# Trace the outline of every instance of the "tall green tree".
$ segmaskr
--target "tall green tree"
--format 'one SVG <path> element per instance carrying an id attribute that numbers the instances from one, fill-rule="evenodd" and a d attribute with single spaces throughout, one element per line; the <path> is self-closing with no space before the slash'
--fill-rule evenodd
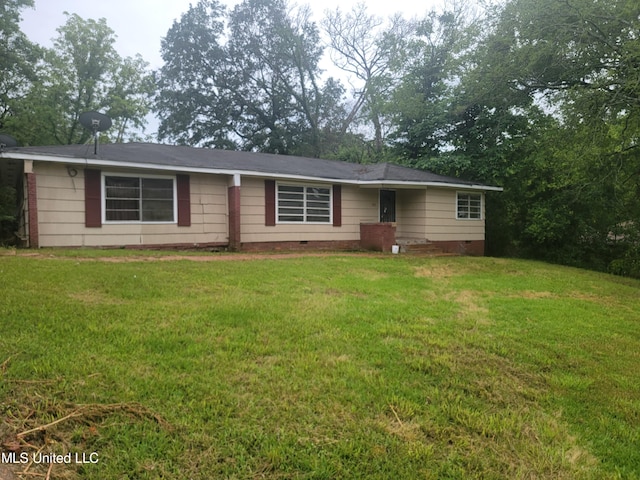
<path id="1" fill-rule="evenodd" d="M 20 13 L 23 9 L 35 6 L 32 0 L 0 0 L 0 123 L 6 123 L 15 113 L 16 104 L 25 95 L 36 76 L 34 67 L 40 58 L 41 53 L 39 48 L 31 42 L 21 30 L 19 25 L 21 18 Z"/>
<path id="2" fill-rule="evenodd" d="M 445 10 L 429 12 L 424 18 L 414 21 L 414 28 L 405 41 L 406 46 L 405 61 L 394 66 L 399 72 L 401 80 L 392 95 L 392 101 L 388 107 L 393 119 L 392 130 L 389 136 L 396 152 L 405 163 L 420 165 L 421 160 L 439 156 L 443 152 L 451 149 L 451 139 L 449 134 L 456 122 L 457 97 L 461 94 L 456 87 L 464 73 L 464 67 L 479 28 L 474 12 L 466 4 L 452 3 Z"/>
<path id="3" fill-rule="evenodd" d="M 117 62 L 111 78 L 107 99 L 104 109 L 114 122 L 114 126 L 108 134 L 111 141 L 120 142 L 128 140 L 135 140 L 144 139 L 143 132 L 147 123 L 147 117 L 152 110 L 153 100 L 156 90 L 155 78 L 148 68 L 149 64 L 139 54 L 133 57 L 126 57 Z"/>
<path id="4" fill-rule="evenodd" d="M 228 66 L 225 42 L 225 29 L 226 9 L 216 0 L 207 1 L 201 0 L 195 5 L 190 5 L 189 9 L 173 24 L 162 41 L 161 51 L 164 64 L 157 73 L 158 90 L 154 107 L 160 119 L 158 135 L 161 140 L 167 139 L 178 143 L 230 149 L 234 149 L 236 145 L 233 135 L 235 111 L 229 89 L 225 87 L 225 79 Z"/>
<path id="5" fill-rule="evenodd" d="M 372 129 L 374 149 L 378 156 L 382 153 L 388 128 L 387 103 L 401 76 L 393 65 L 402 65 L 405 58 L 406 37 L 414 26 L 399 16 L 394 16 L 386 20 L 380 17 L 369 14 L 365 3 L 359 3 L 346 13 L 340 8 L 326 12 L 322 24 L 329 41 L 331 58 L 336 66 L 351 76 L 353 83 L 353 101 L 349 112 L 342 125 L 343 133 L 351 128 L 360 120 L 364 120 L 365 126 Z"/>
<path id="6" fill-rule="evenodd" d="M 75 14 L 69 15 L 65 24 L 57 29 L 59 34 L 54 41 L 54 46 L 45 52 L 44 61 L 38 65 L 37 79 L 18 108 L 20 115 L 16 125 L 25 144 L 64 144 L 85 143 L 92 134 L 80 125 L 78 116 L 85 111 L 98 110 L 112 117 L 114 128 L 104 134 L 110 141 L 122 141 L 137 136 L 145 123 L 145 116 L 149 113 L 154 86 L 152 74 L 147 70 L 147 64 L 139 57 L 122 59 L 115 50 L 115 32 L 106 25 L 106 19 L 86 20 Z"/>
<path id="7" fill-rule="evenodd" d="M 235 102 L 246 106 L 243 128 L 236 131 L 244 140 L 246 147 L 277 153 L 299 153 L 304 150 L 317 157 L 322 151 L 322 130 L 331 127 L 330 121 L 341 92 L 332 80 L 322 82 L 319 64 L 323 51 L 318 29 L 312 20 L 309 7 L 298 7 L 293 9 L 283 0 L 245 0 L 233 9 L 230 16 L 230 37 L 228 47 L 229 56 L 232 60 L 233 90 L 236 94 Z"/>
<path id="8" fill-rule="evenodd" d="M 217 1 L 204 0 L 191 8 L 173 25 L 163 43 L 162 51 L 165 64 L 159 72 L 160 89 L 156 106 L 162 118 L 159 136 L 183 143 L 287 154 L 321 155 L 332 132 L 333 119 L 342 114 L 340 101 L 343 93 L 341 86 L 331 79 L 322 81 L 319 65 L 322 49 L 318 31 L 307 7 L 291 8 L 284 0 L 244 0 L 228 14 Z"/>
<path id="9" fill-rule="evenodd" d="M 461 114 L 454 128 L 456 150 L 474 161 L 468 165 L 474 171 L 504 157 L 505 163 L 492 171 L 503 172 L 503 184 L 509 189 L 512 202 L 508 212 L 512 241 L 521 250 L 542 258 L 604 268 L 610 259 L 633 246 L 632 235 L 626 235 L 627 245 L 614 245 L 611 234 L 623 225 L 638 225 L 640 208 L 637 184 L 640 173 L 639 123 L 640 91 L 639 43 L 640 5 L 630 0 L 596 1 L 512 0 L 490 10 L 486 31 L 474 56 L 475 68 L 462 80 L 463 88 L 457 102 Z M 520 204 L 516 207 L 515 197 L 520 197 Z"/>

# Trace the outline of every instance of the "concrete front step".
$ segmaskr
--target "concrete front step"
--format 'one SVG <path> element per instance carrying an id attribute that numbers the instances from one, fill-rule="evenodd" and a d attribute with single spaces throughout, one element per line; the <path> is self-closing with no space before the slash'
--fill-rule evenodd
<path id="1" fill-rule="evenodd" d="M 400 251 L 404 253 L 419 254 L 430 254 L 435 255 L 443 253 L 442 249 L 435 245 L 431 244 L 411 244 L 409 245 L 401 246 Z"/>
<path id="2" fill-rule="evenodd" d="M 396 242 L 399 245 L 401 253 L 422 254 L 437 255 L 443 253 L 442 249 L 425 239 L 397 239 Z"/>

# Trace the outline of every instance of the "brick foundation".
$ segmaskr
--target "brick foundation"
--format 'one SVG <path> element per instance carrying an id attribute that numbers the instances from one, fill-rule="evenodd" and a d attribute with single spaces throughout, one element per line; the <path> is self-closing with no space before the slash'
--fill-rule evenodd
<path id="1" fill-rule="evenodd" d="M 357 240 L 344 240 L 342 241 L 297 241 L 275 242 L 260 242 L 242 243 L 240 249 L 243 252 L 258 252 L 281 251 L 337 251 L 360 250 L 360 242 Z"/>
<path id="2" fill-rule="evenodd" d="M 475 240 L 471 241 L 435 241 L 431 243 L 441 249 L 445 253 L 474 256 L 484 256 L 485 248 L 485 240 Z"/>
<path id="3" fill-rule="evenodd" d="M 380 223 L 364 224 L 360 224 L 360 245 L 362 249 L 386 252 L 391 252 L 392 248 L 391 248 L 396 242 L 396 226 L 392 223 Z"/>
<path id="4" fill-rule="evenodd" d="M 177 251 L 198 250 L 221 251 L 226 251 L 228 248 L 228 243 L 212 242 L 210 243 L 182 243 L 160 244 L 145 244 L 141 245 L 135 244 L 131 245 L 109 246 L 103 246 L 89 247 L 92 248 L 110 250 L 115 249 L 138 250 L 158 250 Z M 78 247 L 63 247 L 66 248 L 80 248 Z"/>

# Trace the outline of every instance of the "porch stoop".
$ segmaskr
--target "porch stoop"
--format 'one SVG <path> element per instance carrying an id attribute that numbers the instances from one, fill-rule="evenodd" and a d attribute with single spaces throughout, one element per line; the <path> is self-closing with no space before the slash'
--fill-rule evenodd
<path id="1" fill-rule="evenodd" d="M 426 239 L 404 238 L 397 238 L 396 243 L 400 248 L 401 253 L 419 254 L 430 255 L 441 255 L 445 252 L 439 247 Z"/>

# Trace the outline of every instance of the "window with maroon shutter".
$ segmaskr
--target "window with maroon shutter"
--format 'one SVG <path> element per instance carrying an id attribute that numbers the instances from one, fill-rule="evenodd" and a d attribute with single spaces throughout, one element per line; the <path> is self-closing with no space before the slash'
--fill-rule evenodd
<path id="1" fill-rule="evenodd" d="M 150 175 L 142 177 L 125 174 L 107 174 L 102 176 L 103 182 L 104 199 L 101 205 L 104 209 L 103 217 L 105 222 L 112 223 L 176 223 L 180 226 L 189 226 L 191 222 L 190 215 L 190 191 L 188 175 L 178 175 L 174 177 Z"/>
<path id="2" fill-rule="evenodd" d="M 174 222 L 174 178 L 141 177 L 110 175 L 104 177 L 105 205 L 105 221 L 110 222 Z"/>
<path id="3" fill-rule="evenodd" d="M 329 223 L 331 218 L 331 190 L 324 186 L 285 185 L 283 184 L 277 184 L 277 221 L 280 223 Z"/>
<path id="4" fill-rule="evenodd" d="M 158 176 L 140 177 L 123 174 L 102 176 L 100 170 L 85 169 L 85 227 L 102 227 L 103 208 L 105 222 L 172 223 L 177 222 L 178 226 L 191 226 L 190 191 L 190 175 L 178 175 L 174 178 Z M 103 203 L 102 194 L 103 190 L 105 197 Z"/>

